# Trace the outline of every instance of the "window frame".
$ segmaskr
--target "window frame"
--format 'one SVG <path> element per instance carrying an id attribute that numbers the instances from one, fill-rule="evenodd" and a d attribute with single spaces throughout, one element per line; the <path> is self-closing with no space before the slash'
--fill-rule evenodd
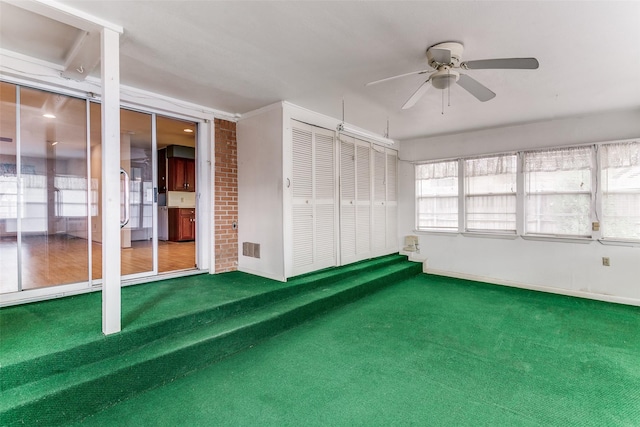
<path id="1" fill-rule="evenodd" d="M 429 162 L 424 162 L 414 165 L 414 190 L 415 212 L 415 222 L 414 227 L 416 231 L 424 232 L 445 233 L 458 233 L 460 230 L 460 201 L 459 197 L 461 181 L 460 178 L 460 159 L 444 159 L 444 160 Z M 443 164 L 446 163 L 455 163 L 457 168 L 455 180 L 456 179 L 457 195 L 444 195 L 418 196 L 418 181 L 417 173 L 420 166 L 435 164 Z M 452 198 L 456 197 L 456 204 L 457 208 L 456 213 L 457 219 L 455 227 L 420 227 L 420 200 L 425 198 L 434 199 L 439 199 Z"/>
<path id="2" fill-rule="evenodd" d="M 604 233 L 606 226 L 604 211 L 604 202 L 606 193 L 619 194 L 636 194 L 640 195 L 640 189 L 636 190 L 622 191 L 605 191 L 606 185 L 602 166 L 604 153 L 603 147 L 606 146 L 620 144 L 625 144 L 629 143 L 638 145 L 640 151 L 640 138 L 628 140 L 601 143 L 596 145 L 597 176 L 596 176 L 598 187 L 596 192 L 599 203 L 595 206 L 596 220 L 600 224 L 599 231 L 599 242 L 613 245 L 617 244 L 625 246 L 636 246 L 640 245 L 640 238 L 606 237 Z"/>
<path id="3" fill-rule="evenodd" d="M 523 195 L 524 201 L 522 214 L 523 220 L 523 236 L 534 237 L 546 237 L 570 239 L 593 239 L 594 235 L 593 232 L 595 192 L 596 182 L 594 172 L 598 166 L 595 160 L 595 144 L 581 146 L 561 147 L 548 148 L 536 150 L 523 151 L 522 172 L 525 183 Z M 550 191 L 531 192 L 527 191 L 527 172 L 525 167 L 527 160 L 527 155 L 537 153 L 560 151 L 576 150 L 579 149 L 587 149 L 590 167 L 588 175 L 590 180 L 589 190 Z M 587 226 L 588 234 L 552 233 L 548 233 L 532 231 L 527 231 L 527 199 L 529 195 L 539 196 L 582 195 L 589 195 L 589 210 L 588 214 L 589 220 L 589 224 L 583 224 Z"/>
<path id="4" fill-rule="evenodd" d="M 601 156 L 600 152 L 603 145 L 626 143 L 633 143 L 640 144 L 640 137 L 631 139 L 615 140 L 581 144 L 560 145 L 528 150 L 524 149 L 516 152 L 503 152 L 444 159 L 413 162 L 414 166 L 414 232 L 421 234 L 460 234 L 464 236 L 509 239 L 516 239 L 578 243 L 590 243 L 595 241 L 607 245 L 627 246 L 640 247 L 640 239 L 606 238 L 602 235 L 602 227 L 604 222 L 603 211 L 603 195 Z M 532 233 L 526 233 L 525 226 L 526 217 L 525 160 L 525 153 L 534 152 L 567 149 L 571 148 L 589 148 L 591 156 L 591 187 L 589 192 L 576 192 L 582 194 L 590 194 L 589 216 L 591 220 L 590 236 Z M 485 157 L 498 157 L 505 155 L 516 155 L 516 233 L 485 230 L 468 230 L 466 226 L 466 191 L 465 184 L 466 178 L 465 161 Z M 444 229 L 432 227 L 419 227 L 419 206 L 417 169 L 420 165 L 445 162 L 458 161 L 458 231 L 452 228 Z M 568 194 L 569 192 L 557 191 L 552 194 Z"/>
<path id="5" fill-rule="evenodd" d="M 518 236 L 518 215 L 519 199 L 518 186 L 520 167 L 520 157 L 518 153 L 510 152 L 504 153 L 471 157 L 460 159 L 463 171 L 462 187 L 463 209 L 463 233 L 470 235 L 504 235 L 505 237 Z M 467 162 L 469 161 L 492 158 L 511 157 L 515 157 L 515 180 L 513 183 L 514 192 L 510 192 L 498 191 L 500 192 L 477 193 L 470 195 L 467 186 Z M 474 196 L 509 196 L 513 195 L 515 199 L 515 211 L 513 212 L 515 216 L 514 226 L 513 230 L 505 229 L 491 229 L 469 228 L 468 209 L 468 198 Z"/>

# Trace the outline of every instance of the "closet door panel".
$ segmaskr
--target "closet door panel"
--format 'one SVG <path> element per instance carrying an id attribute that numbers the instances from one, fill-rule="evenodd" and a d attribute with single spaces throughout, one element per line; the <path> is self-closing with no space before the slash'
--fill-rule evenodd
<path id="1" fill-rule="evenodd" d="M 307 130 L 299 129 L 294 127 L 292 130 L 293 138 L 293 174 L 292 185 L 294 202 L 297 199 L 304 199 L 309 200 L 313 198 L 313 191 L 312 168 L 313 161 L 312 154 L 312 132 Z"/>
<path id="2" fill-rule="evenodd" d="M 356 253 L 361 256 L 367 256 L 371 251 L 371 208 L 369 204 L 364 205 L 358 205 L 356 211 L 357 228 L 354 234 L 357 236 Z"/>
<path id="3" fill-rule="evenodd" d="M 313 251 L 314 241 L 313 234 L 314 229 L 313 222 L 313 207 L 310 205 L 293 205 L 293 266 L 297 269 L 313 265 Z"/>
<path id="4" fill-rule="evenodd" d="M 386 233 L 387 229 L 386 220 L 386 155 L 383 149 L 374 147 L 373 150 L 373 238 L 373 255 L 378 256 L 386 253 Z"/>
<path id="5" fill-rule="evenodd" d="M 386 213 L 386 240 L 387 252 L 395 252 L 399 250 L 399 241 L 397 231 L 397 151 L 388 150 L 386 154 L 386 186 L 387 190 Z"/>
<path id="6" fill-rule="evenodd" d="M 336 226 L 337 222 L 336 207 L 336 165 L 334 132 L 302 123 L 292 121 L 292 246 L 292 270 L 289 275 L 297 275 L 336 265 Z"/>
<path id="7" fill-rule="evenodd" d="M 318 128 L 314 133 L 314 162 L 313 169 L 315 213 L 315 226 L 314 235 L 316 240 L 314 262 L 319 268 L 336 265 L 336 242 L 335 237 L 336 231 L 335 227 L 336 219 L 336 177 L 335 140 L 333 132 Z"/>
<path id="8" fill-rule="evenodd" d="M 313 154 L 312 147 L 313 135 L 310 130 L 294 127 L 292 131 L 293 143 L 292 152 L 293 164 L 292 186 L 293 200 L 292 224 L 293 264 L 295 272 L 313 265 L 314 229 L 313 220 L 313 178 L 311 173 L 313 162 Z"/>
<path id="9" fill-rule="evenodd" d="M 315 240 L 316 244 L 315 251 L 315 263 L 323 266 L 321 268 L 334 265 L 335 259 L 335 241 L 334 237 L 335 233 L 335 212 L 333 204 L 317 204 L 315 218 Z"/>
<path id="10" fill-rule="evenodd" d="M 341 202 L 340 219 L 340 223 L 341 229 L 340 238 L 342 265 L 350 262 L 356 255 L 356 179 L 355 146 L 352 138 L 341 136 L 340 151 L 340 198 Z"/>
<path id="11" fill-rule="evenodd" d="M 374 223 L 373 244 L 374 256 L 378 256 L 384 253 L 386 248 L 386 207 L 382 204 L 378 204 L 373 206 L 373 225 Z"/>

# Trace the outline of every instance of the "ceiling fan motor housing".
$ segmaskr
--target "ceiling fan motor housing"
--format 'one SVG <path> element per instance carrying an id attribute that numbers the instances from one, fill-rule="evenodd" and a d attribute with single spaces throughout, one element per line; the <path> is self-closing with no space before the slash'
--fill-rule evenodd
<path id="1" fill-rule="evenodd" d="M 427 57 L 429 65 L 433 68 L 438 69 L 440 65 L 449 65 L 455 68 L 459 67 L 464 48 L 462 44 L 458 42 L 442 42 L 444 43 L 439 43 L 432 46 L 427 49 Z M 450 62 L 439 62 L 440 56 L 438 50 L 444 51 L 445 50 L 450 52 Z"/>

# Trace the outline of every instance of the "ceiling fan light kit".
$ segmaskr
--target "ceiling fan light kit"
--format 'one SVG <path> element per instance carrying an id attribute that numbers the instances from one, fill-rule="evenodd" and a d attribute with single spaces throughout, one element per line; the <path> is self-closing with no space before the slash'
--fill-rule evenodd
<path id="1" fill-rule="evenodd" d="M 470 61 L 462 61 L 462 56 L 464 49 L 462 43 L 450 41 L 436 44 L 426 50 L 427 62 L 432 69 L 421 70 L 390 77 L 368 83 L 368 86 L 415 74 L 429 74 L 428 78 L 404 104 L 401 109 L 411 108 L 427 91 L 430 85 L 439 90 L 449 89 L 455 82 L 480 101 L 485 102 L 493 98 L 497 95 L 485 86 L 467 74 L 462 74 L 453 69 L 471 70 L 486 69 L 537 69 L 539 64 L 536 58 L 506 58 Z"/>
<path id="2" fill-rule="evenodd" d="M 430 78 L 432 86 L 437 89 L 445 89 L 457 82 L 460 76 L 458 72 L 451 71 L 449 67 L 444 67 L 443 69 L 436 72 Z"/>

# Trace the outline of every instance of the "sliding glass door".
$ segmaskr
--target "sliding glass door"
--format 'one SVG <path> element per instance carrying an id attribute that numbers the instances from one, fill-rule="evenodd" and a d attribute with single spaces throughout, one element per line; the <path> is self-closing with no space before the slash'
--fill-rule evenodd
<path id="1" fill-rule="evenodd" d="M 123 277 L 137 276 L 154 273 L 154 258 L 157 245 L 154 244 L 154 207 L 155 201 L 153 141 L 152 132 L 153 115 L 121 108 L 121 134 L 120 141 L 121 163 L 121 262 Z M 91 169 L 92 179 L 99 195 L 101 187 L 101 139 L 100 104 L 91 103 Z M 102 264 L 101 244 L 104 237 L 101 230 L 102 221 L 101 214 L 101 199 L 96 200 L 97 208 L 92 216 L 92 239 L 93 279 L 101 278 Z"/>
<path id="2" fill-rule="evenodd" d="M 76 98 L 2 83 L 1 97 L 2 113 L 0 160 L 0 248 L 3 276 L 2 293 L 88 281 L 88 197 L 86 131 L 86 101 Z"/>
<path id="3" fill-rule="evenodd" d="M 43 288 L 70 285 L 75 290 L 100 284 L 102 276 L 102 242 L 110 237 L 102 234 L 102 158 L 101 105 L 90 100 L 0 82 L 0 282 L 0 294 L 9 294 L 22 291 L 37 291 Z M 120 117 L 121 187 L 121 271 L 124 279 L 138 279 L 163 273 L 196 269 L 196 184 L 195 179 L 197 123 L 122 108 Z M 158 216 L 161 216 L 162 232 L 158 239 Z"/>

